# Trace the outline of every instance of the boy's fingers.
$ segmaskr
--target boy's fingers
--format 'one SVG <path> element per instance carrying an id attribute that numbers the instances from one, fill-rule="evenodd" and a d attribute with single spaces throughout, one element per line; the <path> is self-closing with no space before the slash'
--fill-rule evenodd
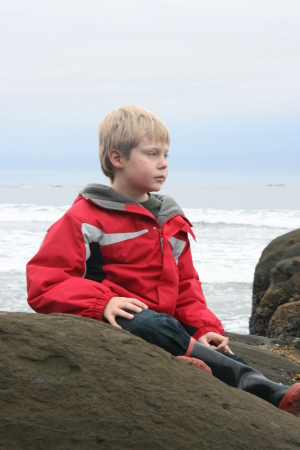
<path id="1" fill-rule="evenodd" d="M 129 303 L 130 304 L 125 304 L 124 307 L 127 311 L 128 310 L 133 311 L 137 313 L 140 313 L 142 310 L 142 308 L 133 304 Z"/>
<path id="2" fill-rule="evenodd" d="M 133 299 L 129 299 L 131 304 L 135 305 L 143 309 L 148 309 L 148 306 L 144 303 L 137 299 L 131 298 Z"/>
<path id="3" fill-rule="evenodd" d="M 119 316 L 120 317 L 127 318 L 125 319 L 132 320 L 134 317 L 135 316 L 122 310 L 120 310 L 114 314 L 111 314 L 107 319 L 109 323 L 113 326 L 117 328 L 122 329 L 122 327 L 116 322 L 115 317 Z"/>
<path id="4" fill-rule="evenodd" d="M 109 323 L 113 326 L 117 328 L 121 329 L 123 328 L 119 325 L 117 323 L 115 320 L 114 316 L 111 316 L 111 317 L 107 319 Z"/>
<path id="5" fill-rule="evenodd" d="M 228 343 L 224 342 L 220 344 L 215 348 L 218 350 L 225 350 L 227 346 L 227 344 Z"/>
<path id="6" fill-rule="evenodd" d="M 119 308 L 123 309 L 128 308 L 126 309 L 132 309 L 132 305 L 134 305 L 142 309 L 148 309 L 148 307 L 146 304 L 139 300 L 134 298 L 122 297 L 113 297 L 108 303 L 109 306 L 109 304 L 115 308 Z M 128 307 L 129 304 L 129 308 Z"/>
<path id="7" fill-rule="evenodd" d="M 228 345 L 229 339 L 225 337 L 223 337 L 217 346 L 218 351 L 220 349 L 225 349 Z"/>
<path id="8" fill-rule="evenodd" d="M 132 320 L 134 317 L 134 315 L 129 313 L 128 312 L 123 310 L 124 309 L 119 309 L 114 315 L 115 318 L 117 316 L 125 318 L 129 320 Z"/>
<path id="9" fill-rule="evenodd" d="M 234 354 L 228 346 L 226 346 L 225 351 L 231 354 Z"/>
<path id="10" fill-rule="evenodd" d="M 134 318 L 134 314 L 131 314 L 130 311 L 137 313 L 139 313 L 144 309 L 148 309 L 147 305 L 137 299 L 132 298 L 120 297 L 115 297 L 109 301 L 104 309 L 103 317 L 106 318 L 109 323 L 113 326 L 117 328 L 122 329 L 122 328 L 116 321 L 116 316 L 122 317 L 126 319 L 131 320 Z"/>
<path id="11" fill-rule="evenodd" d="M 138 306 L 139 306 L 143 309 L 148 309 L 148 306 L 144 303 L 139 301 Z"/>

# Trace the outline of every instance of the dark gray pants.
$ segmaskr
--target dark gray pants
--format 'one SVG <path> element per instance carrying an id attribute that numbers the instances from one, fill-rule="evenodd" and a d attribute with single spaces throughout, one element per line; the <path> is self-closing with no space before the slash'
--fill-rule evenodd
<path id="1" fill-rule="evenodd" d="M 158 346 L 175 356 L 185 355 L 189 345 L 191 337 L 176 319 L 166 314 L 158 313 L 148 309 L 149 310 L 143 310 L 139 313 L 129 312 L 135 315 L 134 319 L 130 320 L 120 317 L 116 318 L 117 323 L 125 330 L 141 338 L 150 343 Z"/>
<path id="2" fill-rule="evenodd" d="M 271 403 L 277 407 L 289 388 L 269 380 L 250 366 L 239 356 L 213 350 L 195 341 L 190 356 L 203 360 L 212 370 L 213 375 L 229 385 L 249 392 Z M 116 318 L 117 323 L 124 329 L 152 344 L 159 346 L 174 356 L 185 355 L 191 341 L 191 337 L 179 321 L 170 316 L 149 310 L 142 310 L 142 313 L 134 313 L 134 318 L 130 320 L 119 317 Z"/>
<path id="3" fill-rule="evenodd" d="M 255 395 L 271 403 L 277 407 L 289 388 L 269 380 L 250 366 L 239 356 L 213 350 L 196 341 L 189 356 L 203 360 L 212 370 L 213 375 L 220 380 L 234 387 L 238 388 Z M 124 329 L 150 343 L 158 346 L 175 356 L 185 355 L 191 341 L 191 337 L 183 327 L 180 322 L 173 317 L 145 309 L 138 313 L 134 313 L 134 318 L 130 320 L 119 317 L 116 319 L 118 324 Z"/>
<path id="4" fill-rule="evenodd" d="M 175 356 L 185 355 L 190 343 L 191 337 L 178 320 L 173 317 L 162 313 L 158 313 L 148 309 L 149 310 L 143 310 L 139 313 L 129 312 L 135 315 L 134 319 L 130 320 L 119 317 L 116 318 L 117 323 L 125 330 L 141 338 L 150 343 L 158 346 Z M 247 364 L 241 357 L 224 352 L 219 352 L 233 359 L 244 364 Z"/>

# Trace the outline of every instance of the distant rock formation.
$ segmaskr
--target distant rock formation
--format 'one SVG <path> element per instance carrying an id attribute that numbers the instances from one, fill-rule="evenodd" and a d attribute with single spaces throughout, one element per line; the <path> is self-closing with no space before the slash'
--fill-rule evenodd
<path id="1" fill-rule="evenodd" d="M 17 313 L 0 313 L 0 448 L 6 450 L 22 449 L 27 450 L 78 449 L 82 450 L 105 449 L 156 449 L 238 449 L 271 448 L 275 450 L 284 448 L 298 449 L 300 441 L 299 419 L 278 409 L 259 398 L 228 386 L 211 376 L 175 358 L 163 350 L 124 331 L 94 320 L 62 314 L 48 315 Z M 232 348 L 240 353 L 262 373 L 273 370 L 273 380 L 292 384 L 291 373 L 300 373 L 300 365 L 278 355 L 256 347 L 268 339 L 254 336 L 245 336 L 235 341 L 232 334 Z"/>
<path id="2" fill-rule="evenodd" d="M 253 334 L 272 337 L 287 336 L 300 337 L 300 228 L 281 236 L 273 240 L 265 249 L 256 267 L 253 288 L 253 292 L 252 315 L 250 319 L 250 334 Z"/>

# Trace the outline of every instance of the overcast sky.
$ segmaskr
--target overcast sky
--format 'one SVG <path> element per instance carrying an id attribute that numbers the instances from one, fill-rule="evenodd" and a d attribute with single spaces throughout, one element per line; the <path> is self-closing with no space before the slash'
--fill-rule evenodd
<path id="1" fill-rule="evenodd" d="M 179 180 L 195 184 L 266 184 L 271 183 L 300 184 L 300 0 L 154 0 L 150 1 L 138 0 L 50 0 L 0 0 L 0 104 L 1 126 L 0 183 L 29 182 L 73 183 L 75 176 L 79 184 L 89 181 L 97 181 L 98 160 L 97 151 L 97 125 L 101 118 L 111 110 L 127 104 L 136 104 L 152 111 L 164 121 L 171 132 L 170 163 L 170 182 L 175 183 Z"/>

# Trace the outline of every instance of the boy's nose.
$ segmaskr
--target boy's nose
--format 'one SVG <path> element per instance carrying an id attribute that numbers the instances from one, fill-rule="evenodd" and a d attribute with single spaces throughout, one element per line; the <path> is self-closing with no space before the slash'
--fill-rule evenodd
<path id="1" fill-rule="evenodd" d="M 167 168 L 168 166 L 167 160 L 166 159 L 164 155 L 162 158 L 160 158 L 158 166 L 160 167 L 158 168 Z"/>

